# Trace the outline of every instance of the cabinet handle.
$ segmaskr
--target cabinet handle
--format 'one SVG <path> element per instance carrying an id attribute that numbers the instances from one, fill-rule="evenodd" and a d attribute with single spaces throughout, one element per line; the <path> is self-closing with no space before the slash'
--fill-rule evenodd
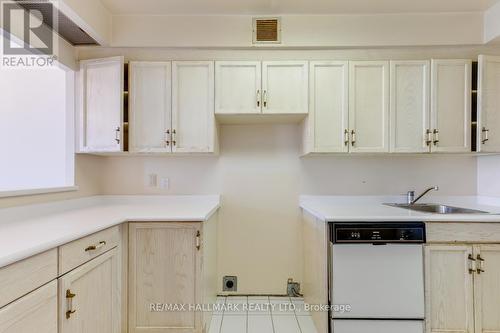
<path id="1" fill-rule="evenodd" d="M 66 296 L 68 304 L 68 309 L 65 314 L 66 315 L 66 319 L 70 319 L 71 315 L 75 313 L 77 311 L 72 309 L 73 306 L 72 299 L 77 295 L 70 292 L 72 291 L 69 289 L 67 289 L 66 294 Z"/>
<path id="2" fill-rule="evenodd" d="M 263 92 L 263 106 L 266 107 L 267 107 L 268 102 L 267 101 L 267 92 L 265 89 Z"/>
<path id="3" fill-rule="evenodd" d="M 433 133 L 434 137 L 433 143 L 436 147 L 438 145 L 439 141 L 439 131 L 438 129 L 434 129 Z"/>
<path id="4" fill-rule="evenodd" d="M 260 94 L 260 90 L 257 90 L 256 98 L 257 102 L 257 107 L 260 107 L 260 102 L 261 98 Z"/>
<path id="5" fill-rule="evenodd" d="M 173 129 L 172 132 L 172 145 L 175 146 L 176 146 L 176 134 L 177 134 L 175 129 Z"/>
<path id="6" fill-rule="evenodd" d="M 170 136 L 170 131 L 168 128 L 165 133 L 166 134 L 165 137 L 166 146 L 169 146 L 170 144 L 170 140 L 171 134 Z"/>
<path id="7" fill-rule="evenodd" d="M 426 145 L 429 146 L 431 145 L 432 141 L 432 133 L 430 129 L 427 129 L 426 132 Z"/>
<path id="8" fill-rule="evenodd" d="M 196 243 L 196 248 L 199 252 L 201 246 L 201 242 L 200 241 L 201 235 L 200 231 L 197 231 L 195 243 Z"/>
<path id="9" fill-rule="evenodd" d="M 349 142 L 349 133 L 348 129 L 345 129 L 344 132 L 344 145 L 347 146 L 348 146 Z"/>
<path id="10" fill-rule="evenodd" d="M 469 266 L 468 270 L 469 274 L 472 274 L 476 272 L 475 268 L 474 267 L 475 261 L 477 261 L 473 258 L 472 254 L 469 254 L 468 257 Z"/>
<path id="11" fill-rule="evenodd" d="M 479 264 L 476 270 L 477 274 L 481 274 L 481 273 L 485 272 L 483 265 L 485 260 L 482 258 L 480 254 L 478 254 L 476 258 L 477 258 L 477 261 Z"/>
<path id="12" fill-rule="evenodd" d="M 96 245 L 92 245 L 87 247 L 86 249 L 85 247 L 85 252 L 92 251 L 99 249 L 105 246 L 106 245 L 106 241 L 102 241 L 100 242 Z"/>
<path id="13" fill-rule="evenodd" d="M 351 145 L 354 146 L 355 146 L 356 142 L 356 134 L 355 130 L 351 130 Z"/>
<path id="14" fill-rule="evenodd" d="M 118 143 L 116 144 L 120 144 L 120 127 L 117 127 L 115 130 L 115 141 Z"/>
<path id="15" fill-rule="evenodd" d="M 481 140 L 483 145 L 484 144 L 489 140 L 489 129 L 488 129 L 485 127 L 483 127 L 482 130 L 482 135 L 483 139 Z"/>

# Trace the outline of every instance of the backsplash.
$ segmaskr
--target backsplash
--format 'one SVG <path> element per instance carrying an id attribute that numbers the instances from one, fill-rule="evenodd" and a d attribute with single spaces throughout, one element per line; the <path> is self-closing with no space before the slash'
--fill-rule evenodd
<path id="1" fill-rule="evenodd" d="M 478 179 L 477 178 L 478 185 L 478 195 L 487 196 L 495 196 L 500 197 L 500 156 L 481 156 L 477 158 L 478 162 L 478 173 L 477 171 Z"/>

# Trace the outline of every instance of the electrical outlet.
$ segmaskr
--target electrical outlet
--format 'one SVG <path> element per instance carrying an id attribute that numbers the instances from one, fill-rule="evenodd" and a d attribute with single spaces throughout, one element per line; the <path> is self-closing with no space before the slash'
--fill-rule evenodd
<path id="1" fill-rule="evenodd" d="M 160 178 L 160 180 L 159 185 L 160 189 L 168 190 L 169 188 L 169 178 Z"/>
<path id="2" fill-rule="evenodd" d="M 236 292 L 237 290 L 237 277 L 235 276 L 224 276 L 223 279 L 223 291 Z"/>

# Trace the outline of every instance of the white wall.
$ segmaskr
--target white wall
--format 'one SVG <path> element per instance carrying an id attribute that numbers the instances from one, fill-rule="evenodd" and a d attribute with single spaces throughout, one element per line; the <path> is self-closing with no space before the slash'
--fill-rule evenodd
<path id="1" fill-rule="evenodd" d="M 370 157 L 348 156 L 299 157 L 300 131 L 297 125 L 228 125 L 220 127 L 221 153 L 219 157 L 106 157 L 102 170 L 103 191 L 108 194 L 132 194 L 155 193 L 178 194 L 222 194 L 222 206 L 219 225 L 219 281 L 222 275 L 237 275 L 239 279 L 239 293 L 284 293 L 287 278 L 302 279 L 301 232 L 301 222 L 298 201 L 299 194 L 377 195 L 386 194 L 402 194 L 411 189 L 420 190 L 430 185 L 440 185 L 440 195 L 474 195 L 476 191 L 476 158 L 468 156 L 374 156 Z M 145 180 L 150 172 L 170 179 L 170 189 L 166 191 L 152 190 L 145 186 Z"/>
<path id="2" fill-rule="evenodd" d="M 61 200 L 65 200 L 101 194 L 102 190 L 101 183 L 101 175 L 100 171 L 104 162 L 100 157 L 84 155 L 77 155 L 75 161 L 75 182 L 79 190 L 68 192 L 54 193 L 37 195 L 13 197 L 0 198 L 0 208 L 24 205 Z"/>
<path id="3" fill-rule="evenodd" d="M 478 157 L 478 172 L 477 170 L 478 195 L 485 196 L 493 196 L 500 197 L 500 156 L 496 156 L 482 156 Z"/>
<path id="4" fill-rule="evenodd" d="M 467 13 L 411 14 L 345 15 L 282 15 L 282 44 L 271 47 L 347 47 L 449 45 L 483 45 L 483 15 L 479 12 L 469 12 Z M 117 15 L 113 17 L 112 46 L 119 47 L 252 47 L 252 16 L 247 15 L 193 16 L 131 15 Z"/>

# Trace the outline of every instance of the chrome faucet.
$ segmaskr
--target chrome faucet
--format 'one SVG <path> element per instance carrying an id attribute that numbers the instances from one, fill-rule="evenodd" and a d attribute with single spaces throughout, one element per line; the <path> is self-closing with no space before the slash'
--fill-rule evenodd
<path id="1" fill-rule="evenodd" d="M 415 191 L 408 191 L 407 194 L 407 204 L 409 205 L 413 205 L 429 192 L 433 190 L 438 191 L 439 189 L 439 187 L 438 186 L 434 186 L 427 189 L 421 194 L 416 198 L 415 197 Z"/>

